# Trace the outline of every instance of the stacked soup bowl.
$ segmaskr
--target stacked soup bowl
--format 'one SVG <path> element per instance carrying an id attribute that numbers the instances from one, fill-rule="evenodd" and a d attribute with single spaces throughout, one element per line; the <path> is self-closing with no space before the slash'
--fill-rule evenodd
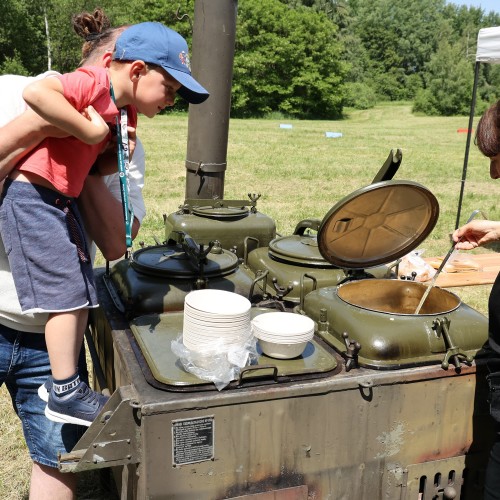
<path id="1" fill-rule="evenodd" d="M 313 338 L 314 332 L 314 321 L 309 317 L 294 313 L 284 312 L 272 312 L 261 314 L 252 320 L 252 328 L 254 336 L 257 338 L 263 353 L 270 357 L 281 359 L 291 359 L 302 355 L 309 341 Z"/>
<path id="2" fill-rule="evenodd" d="M 250 312 L 251 304 L 249 300 L 238 294 L 221 290 L 204 289 L 193 291 L 186 295 L 184 307 L 183 342 L 185 347 L 192 351 L 209 354 L 215 351 L 224 351 L 244 346 L 252 337 L 250 318 Z"/>

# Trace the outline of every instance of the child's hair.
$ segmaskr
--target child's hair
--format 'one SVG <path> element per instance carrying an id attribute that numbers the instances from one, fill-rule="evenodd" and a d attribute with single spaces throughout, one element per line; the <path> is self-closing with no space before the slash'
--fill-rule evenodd
<path id="1" fill-rule="evenodd" d="M 481 117 L 478 123 L 474 142 L 483 155 L 490 158 L 500 154 L 500 142 L 499 138 L 500 132 L 500 101 L 499 101 L 488 108 Z"/>
<path id="2" fill-rule="evenodd" d="M 82 48 L 82 59 L 80 66 L 84 64 L 93 64 L 98 61 L 107 51 L 112 52 L 117 38 L 129 25 L 125 25 L 115 28 L 111 28 L 111 24 L 109 19 L 102 9 L 96 8 L 93 13 L 83 12 L 72 17 L 72 22 L 73 28 L 77 35 L 83 38 L 84 42 Z"/>

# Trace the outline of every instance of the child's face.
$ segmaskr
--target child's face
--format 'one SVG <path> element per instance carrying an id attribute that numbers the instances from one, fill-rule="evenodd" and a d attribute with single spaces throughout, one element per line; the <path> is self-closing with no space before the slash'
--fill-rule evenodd
<path id="1" fill-rule="evenodd" d="M 176 92 L 181 86 L 181 84 L 160 68 L 151 68 L 143 75 L 137 83 L 137 87 L 135 95 L 135 105 L 138 111 L 148 117 L 152 118 L 166 107 L 173 106 Z"/>

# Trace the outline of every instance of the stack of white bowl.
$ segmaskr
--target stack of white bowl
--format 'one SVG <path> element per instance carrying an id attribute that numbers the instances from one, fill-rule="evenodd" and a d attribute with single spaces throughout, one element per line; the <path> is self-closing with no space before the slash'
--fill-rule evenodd
<path id="1" fill-rule="evenodd" d="M 183 342 L 186 348 L 201 353 L 205 352 L 222 351 L 245 345 L 252 336 L 250 317 L 251 302 L 242 296 L 235 293 L 221 290 L 204 289 L 191 292 L 186 295 L 184 307 Z"/>
<path id="2" fill-rule="evenodd" d="M 309 317 L 298 314 L 286 312 L 271 312 L 258 315 L 252 321 L 252 328 L 254 336 L 258 339 L 261 348 L 264 354 L 271 357 L 281 359 L 288 359 L 300 356 L 304 351 L 309 341 L 313 338 L 314 332 L 314 321 Z"/>

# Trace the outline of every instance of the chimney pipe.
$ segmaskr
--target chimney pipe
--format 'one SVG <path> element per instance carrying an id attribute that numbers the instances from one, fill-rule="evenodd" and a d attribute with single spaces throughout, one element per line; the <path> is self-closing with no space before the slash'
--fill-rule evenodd
<path id="1" fill-rule="evenodd" d="M 222 199 L 224 192 L 224 179 L 227 162 L 227 151 L 233 67 L 235 44 L 237 9 L 237 0 L 195 0 L 192 51 L 192 75 L 210 92 L 210 97 L 202 104 L 189 106 L 187 153 L 185 165 L 186 169 L 186 199 Z"/>

